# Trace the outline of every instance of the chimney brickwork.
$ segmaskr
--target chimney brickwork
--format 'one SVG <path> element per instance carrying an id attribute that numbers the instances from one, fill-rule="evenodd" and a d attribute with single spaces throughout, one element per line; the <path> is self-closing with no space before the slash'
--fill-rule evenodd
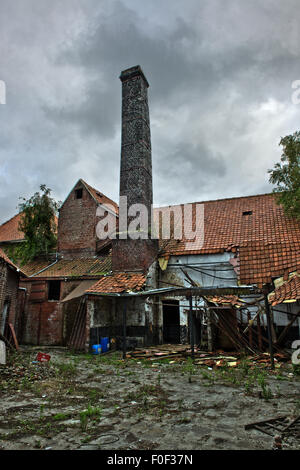
<path id="1" fill-rule="evenodd" d="M 134 204 L 142 204 L 147 208 L 149 217 L 148 223 L 150 235 L 151 214 L 153 201 L 152 186 L 152 165 L 150 124 L 148 102 L 148 82 L 140 66 L 135 66 L 122 72 L 120 78 L 122 85 L 122 134 L 120 180 L 120 196 L 127 196 L 127 209 Z M 132 270 L 146 270 L 157 255 L 158 247 L 158 241 L 149 239 L 145 240 L 141 239 L 135 240 L 128 238 L 124 239 L 124 233 L 132 219 L 127 217 L 125 230 L 120 220 L 119 232 L 123 234 L 113 241 L 113 270 L 117 271 Z"/>
<path id="2" fill-rule="evenodd" d="M 128 207 L 137 203 L 144 204 L 148 209 L 150 214 L 152 201 L 152 172 L 151 149 L 150 124 L 149 115 L 147 90 L 149 86 L 147 81 L 140 67 L 136 66 L 122 72 L 120 78 L 122 82 L 122 136 L 121 159 L 120 186 L 120 196 L 127 196 Z"/>

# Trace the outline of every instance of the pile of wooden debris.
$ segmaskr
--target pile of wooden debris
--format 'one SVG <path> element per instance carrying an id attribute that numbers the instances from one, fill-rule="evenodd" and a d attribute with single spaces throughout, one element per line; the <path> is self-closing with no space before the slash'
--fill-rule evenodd
<path id="1" fill-rule="evenodd" d="M 247 360 L 249 367 L 271 367 L 271 362 L 270 356 L 267 352 L 254 355 L 245 355 L 244 353 L 238 352 L 229 353 L 222 350 L 218 350 L 213 352 L 208 352 L 195 348 L 194 353 L 194 365 L 213 367 L 238 367 L 241 363 L 243 361 Z M 156 361 L 166 360 L 170 363 L 179 363 L 184 362 L 187 358 L 191 356 L 191 348 L 186 345 L 173 345 L 167 344 L 159 346 L 146 348 L 138 348 L 134 351 L 127 353 L 126 357 L 129 359 Z M 289 361 L 290 357 L 283 352 L 274 354 L 275 367 L 280 368 L 280 363 Z"/>

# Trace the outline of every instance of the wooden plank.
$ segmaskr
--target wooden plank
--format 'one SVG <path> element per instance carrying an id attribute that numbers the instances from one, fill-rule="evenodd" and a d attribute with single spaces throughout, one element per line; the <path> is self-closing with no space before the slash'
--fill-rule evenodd
<path id="1" fill-rule="evenodd" d="M 19 351 L 19 346 L 16 336 L 14 328 L 15 327 L 11 324 L 13 323 L 9 323 L 9 327 L 13 338 L 16 350 Z"/>

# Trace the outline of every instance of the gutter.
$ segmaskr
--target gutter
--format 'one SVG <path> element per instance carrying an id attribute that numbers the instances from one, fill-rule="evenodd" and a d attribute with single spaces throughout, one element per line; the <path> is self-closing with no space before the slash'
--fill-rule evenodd
<path id="1" fill-rule="evenodd" d="M 235 286 L 231 286 L 229 287 L 187 287 L 173 287 L 147 290 L 147 291 L 132 292 L 116 293 L 86 292 L 85 296 L 86 295 L 100 296 L 113 297 L 138 297 L 145 296 L 162 294 L 170 292 L 179 292 L 183 293 L 188 291 L 190 293 L 197 293 L 195 294 L 206 296 L 218 294 L 219 295 L 245 295 L 258 294 L 262 291 L 256 287 L 242 286 L 237 287 Z"/>

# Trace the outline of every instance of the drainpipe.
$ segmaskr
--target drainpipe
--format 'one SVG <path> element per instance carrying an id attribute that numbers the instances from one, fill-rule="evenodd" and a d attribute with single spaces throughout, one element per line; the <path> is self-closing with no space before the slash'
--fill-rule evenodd
<path id="1" fill-rule="evenodd" d="M 35 276 L 45 271 L 56 264 L 58 261 L 58 254 L 56 251 L 56 259 L 53 263 L 39 271 L 29 276 L 28 277 L 30 278 Z"/>

